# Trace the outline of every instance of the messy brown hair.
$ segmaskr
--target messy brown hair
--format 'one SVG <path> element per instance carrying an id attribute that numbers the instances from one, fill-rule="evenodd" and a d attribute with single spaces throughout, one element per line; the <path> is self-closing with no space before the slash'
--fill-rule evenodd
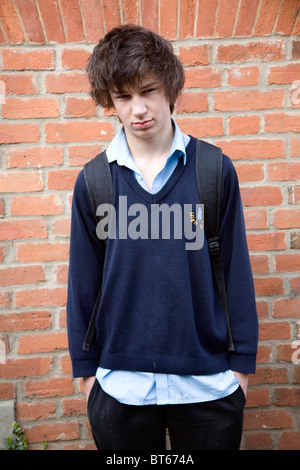
<path id="1" fill-rule="evenodd" d="M 94 49 L 89 61 L 87 70 L 91 88 L 91 95 L 96 104 L 108 109 L 113 107 L 110 91 L 115 91 L 119 92 L 125 89 L 132 89 L 138 86 L 145 77 L 151 73 L 162 85 L 166 96 L 170 104 L 171 114 L 174 109 L 175 102 L 185 83 L 184 71 L 180 61 L 174 53 L 170 42 L 148 29 L 135 25 L 124 25 L 113 29 L 102 38 Z"/>

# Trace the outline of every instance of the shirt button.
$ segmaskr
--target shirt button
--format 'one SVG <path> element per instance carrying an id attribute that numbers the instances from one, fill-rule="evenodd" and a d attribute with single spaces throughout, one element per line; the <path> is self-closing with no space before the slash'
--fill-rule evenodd
<path id="1" fill-rule="evenodd" d="M 138 180 L 141 181 L 143 180 L 143 177 L 140 175 L 138 175 Z"/>

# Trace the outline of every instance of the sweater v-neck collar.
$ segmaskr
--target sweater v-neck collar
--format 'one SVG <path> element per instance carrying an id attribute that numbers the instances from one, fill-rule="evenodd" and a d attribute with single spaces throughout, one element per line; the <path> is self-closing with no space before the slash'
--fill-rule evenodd
<path id="1" fill-rule="evenodd" d="M 186 165 L 181 157 L 175 169 L 170 177 L 161 189 L 157 193 L 153 194 L 143 188 L 136 179 L 130 169 L 124 166 L 119 166 L 121 173 L 127 182 L 140 198 L 144 200 L 146 203 L 151 204 L 159 203 L 169 192 L 176 184 L 179 179 L 187 166 L 195 149 L 195 139 L 191 138 L 189 143 L 186 148 L 187 161 L 186 159 Z"/>

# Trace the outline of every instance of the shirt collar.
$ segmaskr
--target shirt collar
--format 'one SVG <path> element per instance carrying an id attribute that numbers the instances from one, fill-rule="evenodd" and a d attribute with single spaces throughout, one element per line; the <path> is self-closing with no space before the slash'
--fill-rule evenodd
<path id="1" fill-rule="evenodd" d="M 127 143 L 125 135 L 124 128 L 121 128 L 114 138 L 111 142 L 106 151 L 107 156 L 109 163 L 116 161 L 119 165 L 123 166 L 127 166 L 132 167 L 131 163 L 133 162 Z M 186 147 L 189 143 L 190 137 L 182 132 L 179 127 L 177 123 L 172 119 L 175 131 L 168 159 L 172 157 L 176 151 L 176 154 L 183 157 L 184 164 L 186 164 Z"/>

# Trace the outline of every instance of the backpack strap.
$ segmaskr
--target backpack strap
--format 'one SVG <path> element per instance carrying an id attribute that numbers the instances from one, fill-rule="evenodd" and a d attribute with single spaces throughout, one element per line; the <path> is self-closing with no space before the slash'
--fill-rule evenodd
<path id="1" fill-rule="evenodd" d="M 211 264 L 215 279 L 218 291 L 226 317 L 228 342 L 228 351 L 234 351 L 235 349 L 230 328 L 225 279 L 220 256 L 219 229 L 221 193 L 222 171 L 223 156 L 220 148 L 206 142 L 197 139 L 196 146 L 196 177 L 200 199 L 200 203 L 204 204 L 205 217 L 204 221 L 205 231 L 208 243 Z"/>
<path id="2" fill-rule="evenodd" d="M 98 206 L 104 203 L 113 204 L 113 186 L 111 172 L 105 150 L 83 166 L 84 167 L 84 176 L 93 210 L 96 222 L 98 222 L 96 214 Z M 102 295 L 102 287 L 100 287 L 94 307 L 88 328 L 82 348 L 83 351 L 89 351 L 94 336 L 96 319 Z M 103 240 L 106 247 L 106 240 L 104 237 Z"/>

